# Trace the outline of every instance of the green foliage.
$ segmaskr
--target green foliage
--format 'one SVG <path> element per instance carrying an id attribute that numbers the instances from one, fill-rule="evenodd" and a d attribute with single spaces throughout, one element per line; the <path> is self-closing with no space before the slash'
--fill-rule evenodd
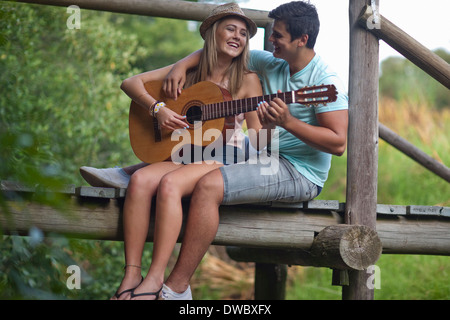
<path id="1" fill-rule="evenodd" d="M 17 160 L 15 166 L 20 166 L 24 163 L 41 169 L 50 163 L 57 172 L 58 176 L 68 182 L 73 182 L 78 167 L 85 163 L 99 164 L 108 161 L 113 163 L 121 159 L 131 161 L 127 130 L 127 107 L 129 100 L 119 89 L 121 80 L 131 74 L 129 67 L 139 53 L 135 37 L 126 35 L 116 29 L 109 23 L 107 14 L 83 13 L 82 28 L 70 30 L 66 28 L 67 14 L 63 8 L 37 6 L 2 4 L 3 10 L 7 11 L 7 19 L 2 20 L 0 28 L 6 31 L 7 42 L 0 55 L 0 69 L 4 70 L 0 76 L 0 86 L 3 92 L 0 98 L 1 111 L 0 120 L 3 132 L 15 133 L 19 138 L 26 134 L 36 141 L 41 157 L 19 157 L 16 147 L 11 148 L 11 157 Z"/>
<path id="2" fill-rule="evenodd" d="M 0 299 L 18 299 L 22 298 L 31 299 L 64 299 L 72 296 L 66 285 L 65 274 L 67 266 L 74 264 L 73 260 L 65 250 L 65 241 L 57 241 L 48 239 L 42 243 L 38 236 L 24 238 L 15 236 L 16 237 L 3 237 L 1 245 L 2 253 L 0 257 L 0 261 L 2 268 L 0 275 Z"/>
<path id="3" fill-rule="evenodd" d="M 187 22 L 133 16 L 81 10 L 81 29 L 68 29 L 66 23 L 69 16 L 65 8 L 7 2 L 1 2 L 0 7 L 0 101 L 0 180 L 16 181 L 38 188 L 57 188 L 69 183 L 80 185 L 84 183 L 78 173 L 80 165 L 105 166 L 131 164 L 137 161 L 130 147 L 128 133 L 128 112 L 130 100 L 119 88 L 123 79 L 146 70 L 167 65 L 199 48 L 202 43 L 197 31 L 187 31 Z M 116 242 L 87 241 L 32 237 L 39 230 L 31 228 L 29 237 L 2 237 L 0 244 L 0 298 L 7 299 L 105 299 L 110 297 L 117 288 L 123 272 L 123 243 Z M 82 290 L 67 290 L 67 267 L 73 264 L 83 267 Z M 58 201 L 39 191 L 33 200 L 58 207 Z M 3 212 L 9 212 L 4 195 L 0 193 L 0 206 Z M 148 267 L 151 249 L 147 247 L 143 262 Z M 167 37 L 167 26 L 177 34 Z"/>
<path id="4" fill-rule="evenodd" d="M 437 109 L 450 108 L 450 97 L 448 89 L 415 65 L 407 59 L 398 57 L 390 57 L 382 62 L 381 67 L 381 75 L 379 84 L 380 88 L 380 94 L 385 97 L 389 97 L 398 101 L 407 100 L 419 104 L 427 103 Z M 443 49 L 439 49 L 434 52 L 449 64 L 450 62 L 450 53 Z"/>
<path id="5" fill-rule="evenodd" d="M 117 15 L 114 20 L 120 23 L 126 33 L 136 33 L 139 45 L 146 54 L 137 59 L 133 66 L 142 70 L 151 70 L 159 68 L 175 62 L 183 58 L 194 50 L 203 47 L 203 41 L 198 32 L 198 23 L 182 21 L 171 19 L 137 16 L 132 19 L 127 19 L 126 15 Z M 170 30 L 170 32 L 161 32 L 161 30 Z M 188 28 L 192 32 L 187 32 Z"/>

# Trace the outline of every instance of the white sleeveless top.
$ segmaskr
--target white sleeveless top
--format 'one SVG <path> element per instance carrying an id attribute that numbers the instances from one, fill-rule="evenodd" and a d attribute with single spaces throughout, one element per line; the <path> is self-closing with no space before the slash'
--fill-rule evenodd
<path id="1" fill-rule="evenodd" d="M 234 119 L 235 119 L 234 128 L 235 129 L 233 135 L 232 133 L 231 139 L 227 142 L 227 146 L 228 145 L 234 146 L 240 148 L 244 148 L 245 144 L 244 143 L 245 139 L 245 135 L 242 129 L 243 123 L 245 119 L 244 113 L 243 113 L 236 115 Z"/>

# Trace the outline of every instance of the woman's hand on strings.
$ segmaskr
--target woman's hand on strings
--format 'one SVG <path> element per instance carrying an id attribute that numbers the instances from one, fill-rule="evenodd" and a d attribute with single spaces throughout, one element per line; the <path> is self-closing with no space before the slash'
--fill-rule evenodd
<path id="1" fill-rule="evenodd" d="M 156 117 L 161 128 L 171 130 L 184 129 L 189 128 L 189 126 L 186 120 L 186 117 L 180 115 L 166 107 L 160 109 L 156 115 Z"/>

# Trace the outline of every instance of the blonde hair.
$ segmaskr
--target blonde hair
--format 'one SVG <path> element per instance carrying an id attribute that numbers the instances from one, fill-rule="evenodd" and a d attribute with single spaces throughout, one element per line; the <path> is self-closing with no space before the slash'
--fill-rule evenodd
<path id="1" fill-rule="evenodd" d="M 214 23 L 211 27 L 206 30 L 205 35 L 205 40 L 198 67 L 190 70 L 188 73 L 187 78 L 186 85 L 190 86 L 198 82 L 207 80 L 212 73 L 214 67 L 217 63 L 218 58 L 217 53 L 216 32 L 218 24 L 225 18 L 222 18 Z M 227 71 L 228 83 L 228 88 L 224 88 L 229 91 L 233 98 L 235 98 L 243 81 L 244 75 L 250 71 L 247 68 L 249 56 L 249 34 L 248 31 L 246 37 L 247 39 L 246 44 L 241 54 L 233 59 Z"/>

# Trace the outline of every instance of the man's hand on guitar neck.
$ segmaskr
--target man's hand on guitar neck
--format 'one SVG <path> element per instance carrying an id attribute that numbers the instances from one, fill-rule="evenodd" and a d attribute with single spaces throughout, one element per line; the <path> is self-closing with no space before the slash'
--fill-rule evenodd
<path id="1" fill-rule="evenodd" d="M 202 48 L 192 53 L 186 57 L 182 59 L 173 65 L 172 64 L 172 68 L 167 75 L 164 80 L 163 89 L 167 97 L 177 100 L 177 98 L 181 93 L 186 81 L 186 72 L 190 69 L 195 67 L 199 65 Z"/>

